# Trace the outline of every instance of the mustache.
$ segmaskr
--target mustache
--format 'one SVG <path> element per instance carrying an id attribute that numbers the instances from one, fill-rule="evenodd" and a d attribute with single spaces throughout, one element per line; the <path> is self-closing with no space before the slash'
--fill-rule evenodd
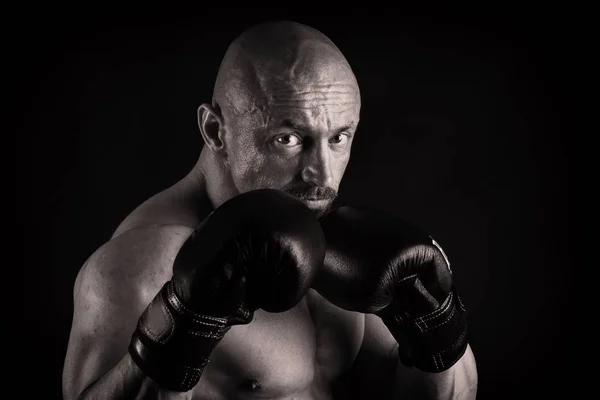
<path id="1" fill-rule="evenodd" d="M 302 200 L 332 200 L 336 198 L 338 194 L 336 190 L 328 187 L 308 186 L 296 186 L 283 190 L 287 193 L 293 196 Z"/>

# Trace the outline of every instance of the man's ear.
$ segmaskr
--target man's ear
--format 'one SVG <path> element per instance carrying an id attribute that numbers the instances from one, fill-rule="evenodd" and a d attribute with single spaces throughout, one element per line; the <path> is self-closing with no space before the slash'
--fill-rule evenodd
<path id="1" fill-rule="evenodd" d="M 225 143 L 223 139 L 224 131 L 224 127 L 223 118 L 219 109 L 218 106 L 214 107 L 209 104 L 201 104 L 197 111 L 198 125 L 204 141 L 207 147 L 215 154 L 220 155 L 225 153 Z"/>

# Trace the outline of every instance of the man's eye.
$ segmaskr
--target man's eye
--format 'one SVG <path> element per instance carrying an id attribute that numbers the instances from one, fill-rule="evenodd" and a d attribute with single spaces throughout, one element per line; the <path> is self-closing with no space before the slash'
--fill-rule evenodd
<path id="1" fill-rule="evenodd" d="M 337 134 L 330 139 L 332 143 L 338 144 L 343 143 L 346 139 L 347 141 L 348 136 L 344 134 Z"/>
<path id="2" fill-rule="evenodd" d="M 300 144 L 301 140 L 295 135 L 287 134 L 276 137 L 276 141 L 280 144 L 281 144 L 285 146 L 294 146 Z"/>

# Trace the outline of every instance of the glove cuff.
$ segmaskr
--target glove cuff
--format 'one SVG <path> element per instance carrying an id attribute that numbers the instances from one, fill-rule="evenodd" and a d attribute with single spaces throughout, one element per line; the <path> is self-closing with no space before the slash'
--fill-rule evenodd
<path id="1" fill-rule="evenodd" d="M 438 309 L 428 314 L 417 317 L 412 317 L 396 315 L 389 320 L 383 320 L 399 343 L 399 355 L 402 363 L 408 366 L 414 366 L 422 371 L 431 372 L 442 372 L 453 366 L 462 356 L 466 350 L 468 343 L 467 332 L 468 334 L 467 312 L 458 295 L 453 288 L 444 302 Z"/>
<path id="2" fill-rule="evenodd" d="M 130 355 L 139 368 L 162 387 L 173 391 L 184 392 L 191 390 L 198 382 L 205 367 L 208 363 L 210 353 L 230 328 L 226 319 L 207 316 L 197 314 L 187 308 L 176 295 L 171 280 L 165 284 L 146 309 L 139 319 L 128 349 Z"/>

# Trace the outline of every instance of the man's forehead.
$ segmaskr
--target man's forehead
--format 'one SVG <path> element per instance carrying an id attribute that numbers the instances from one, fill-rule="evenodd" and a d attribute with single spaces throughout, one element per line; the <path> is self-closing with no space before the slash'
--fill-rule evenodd
<path id="1" fill-rule="evenodd" d="M 266 108 L 273 108 L 283 110 L 287 110 L 292 114 L 295 110 L 300 116 L 316 109 L 326 109 L 331 113 L 342 113 L 344 114 L 356 112 L 360 105 L 360 93 L 355 82 L 346 80 L 313 81 L 291 79 L 286 81 L 272 81 L 268 84 L 262 85 L 262 92 L 260 96 L 266 104 Z"/>
<path id="2" fill-rule="evenodd" d="M 260 86 L 263 96 L 272 101 L 282 100 L 308 101 L 323 102 L 356 102 L 360 97 L 360 92 L 355 81 L 350 79 L 313 79 L 301 76 L 288 78 L 263 80 Z"/>
<path id="3" fill-rule="evenodd" d="M 355 131 L 359 121 L 359 113 L 349 109 L 345 112 L 329 112 L 325 109 L 315 110 L 296 108 L 287 108 L 275 108 L 270 110 L 269 126 L 275 128 L 288 128 L 295 131 L 307 132 L 324 131 L 328 133 L 332 132 L 351 131 Z"/>

